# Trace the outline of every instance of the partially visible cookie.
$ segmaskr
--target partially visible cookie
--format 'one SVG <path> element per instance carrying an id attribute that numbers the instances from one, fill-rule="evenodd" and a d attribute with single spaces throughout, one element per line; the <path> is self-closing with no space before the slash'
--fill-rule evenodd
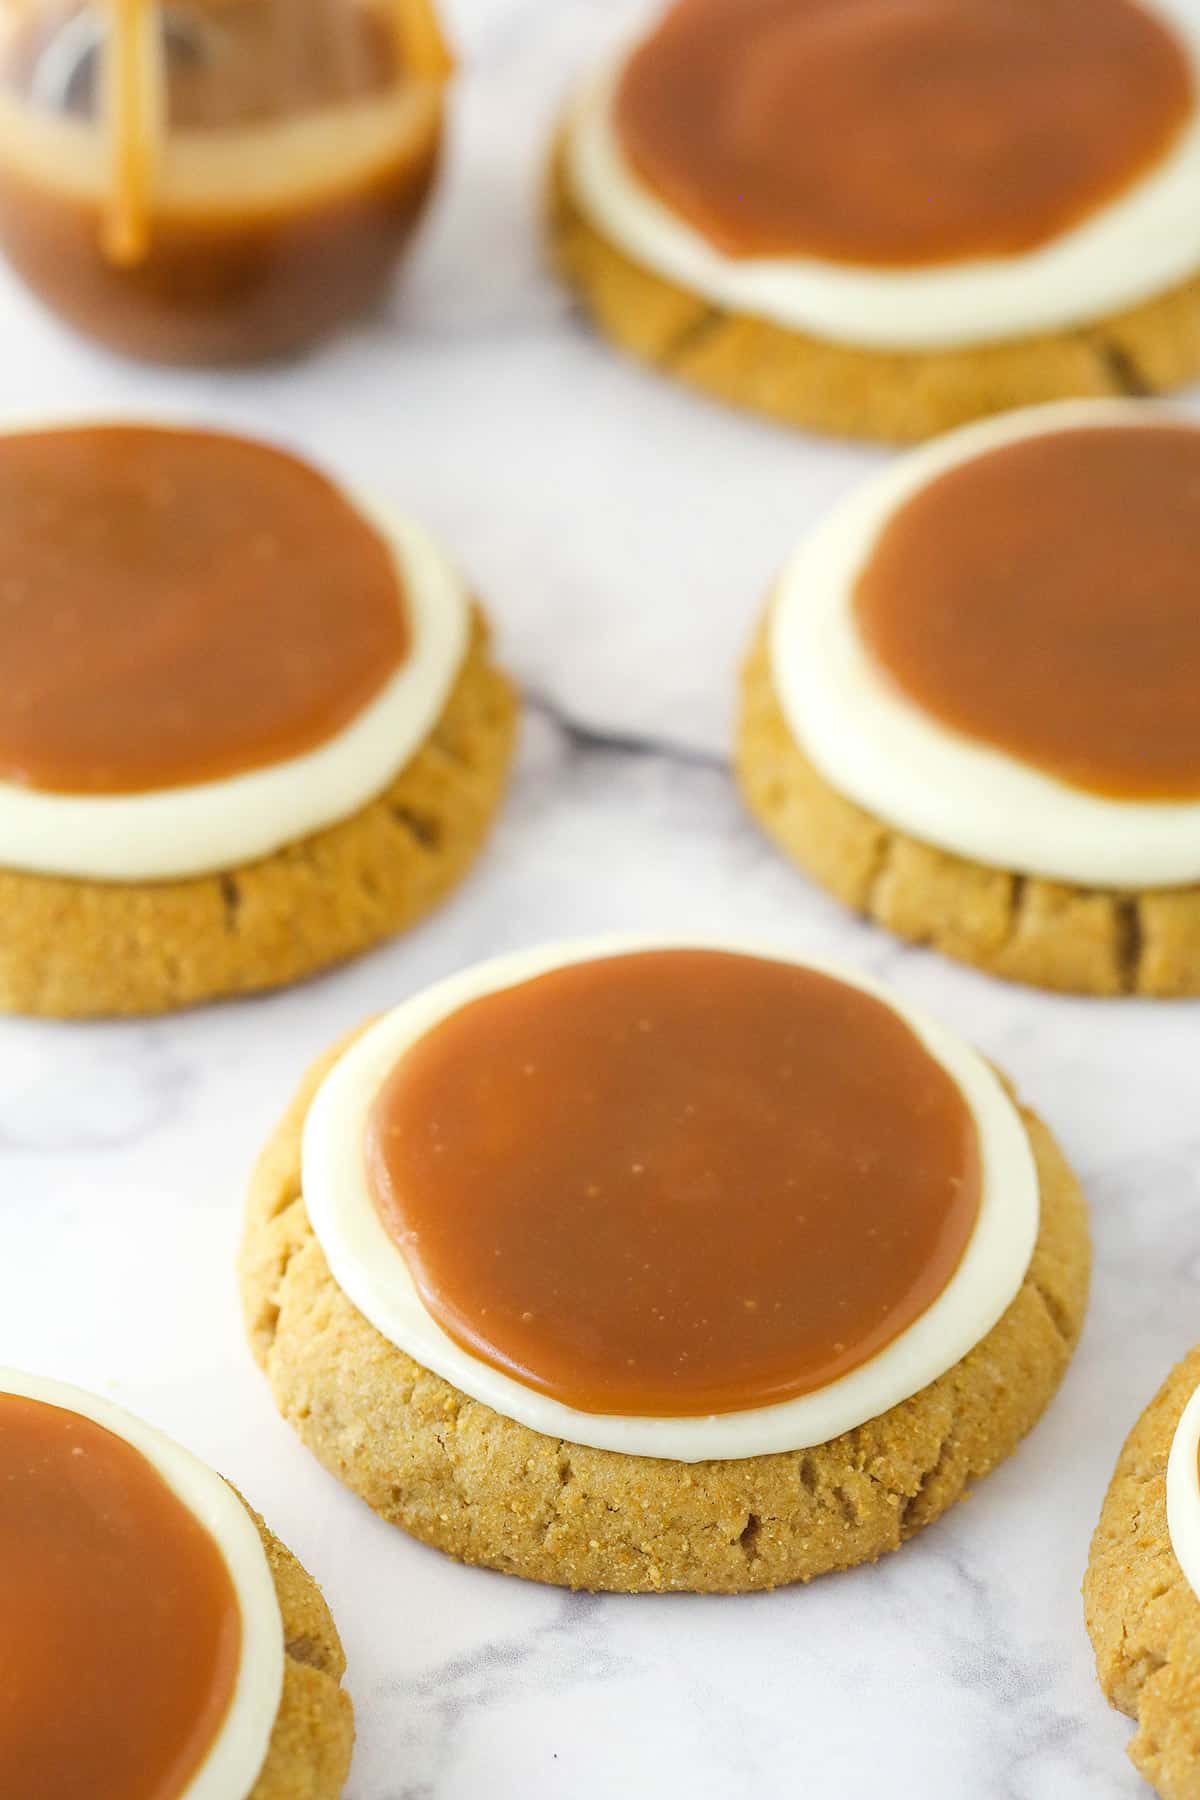
<path id="1" fill-rule="evenodd" d="M 1131 1760 L 1165 1800 L 1193 1800 L 1200 1791 L 1200 1601 L 1186 1578 L 1172 1546 L 1167 1513 L 1167 1466 L 1180 1416 L 1200 1384 L 1200 1351 L 1197 1347 L 1173 1371 L 1132 1430 L 1120 1454 L 1092 1542 L 1083 1589 L 1085 1616 L 1095 1653 L 1100 1684 L 1109 1702 L 1136 1722 L 1137 1729 L 1128 1749 Z"/>
<path id="2" fill-rule="evenodd" d="M 1164 392 L 1200 372 L 1200 234 L 1187 203 L 1200 167 L 1194 124 L 1198 43 L 1172 6 L 1100 0 L 1087 9 L 1015 0 L 967 0 L 948 8 L 857 13 L 848 21 L 779 0 L 675 0 L 572 100 L 553 151 L 548 228 L 552 256 L 589 316 L 614 343 L 718 399 L 793 426 L 900 443 L 926 438 L 981 416 L 1051 400 Z"/>
<path id="3" fill-rule="evenodd" d="M 337 1630 L 318 1585 L 231 1485 L 172 1440 L 99 1396 L 21 1371 L 0 1368 L 0 1553 L 7 1635 L 24 1652 L 6 1672 L 0 1743 L 6 1800 L 85 1793 L 110 1800 L 201 1792 L 230 1800 L 338 1800 L 348 1773 L 354 1739 L 352 1704 L 341 1684 L 346 1664 Z"/>
<path id="4" fill-rule="evenodd" d="M 258 1514 L 247 1506 L 259 1533 L 270 1568 L 283 1621 L 285 1660 L 283 1694 L 264 1765 L 247 1800 L 338 1800 L 348 1775 L 354 1741 L 353 1708 L 342 1683 L 346 1662 L 336 1626 L 318 1585 L 289 1550 L 272 1534 Z"/>
<path id="5" fill-rule="evenodd" d="M 1200 994 L 1200 726 L 1195 704 L 1200 648 L 1193 579 L 1200 537 L 1193 497 L 1200 474 L 1200 434 L 1188 419 L 1147 404 L 1119 401 L 1040 407 L 975 424 L 895 461 L 859 487 L 803 535 L 780 575 L 743 670 L 734 768 L 750 809 L 785 852 L 848 905 L 911 942 L 931 946 L 992 974 L 1063 992 L 1166 997 Z"/>

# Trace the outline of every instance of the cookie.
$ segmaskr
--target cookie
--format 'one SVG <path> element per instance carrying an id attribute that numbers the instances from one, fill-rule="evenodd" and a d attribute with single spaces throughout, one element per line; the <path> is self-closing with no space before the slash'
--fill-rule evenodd
<path id="1" fill-rule="evenodd" d="M 0 1006 L 9 1011 L 58 1018 L 159 1013 L 206 1000 L 260 991 L 305 978 L 372 947 L 421 919 L 462 879 L 487 835 L 505 786 L 515 736 L 517 705 L 511 685 L 490 659 L 487 626 L 476 609 L 471 646 L 436 725 L 416 753 L 379 796 L 350 817 L 255 862 L 190 879 L 143 882 L 92 882 L 0 868 Z"/>
<path id="2" fill-rule="evenodd" d="M 807 429 L 901 443 L 928 437 L 980 416 L 1060 398 L 1159 393 L 1200 372 L 1200 241 L 1187 201 L 1200 169 L 1194 98 L 1200 44 L 1175 9 L 1102 0 L 1083 17 L 1073 6 L 979 0 L 904 15 L 859 13 L 848 23 L 780 0 L 677 0 L 571 103 L 553 156 L 547 234 L 557 267 L 599 329 L 621 348 L 720 400 Z"/>
<path id="3" fill-rule="evenodd" d="M 201 1791 L 256 1800 L 337 1800 L 348 1774 L 354 1737 L 352 1706 L 341 1684 L 346 1665 L 336 1627 L 317 1584 L 229 1483 L 160 1432 L 97 1396 L 16 1370 L 0 1370 L 0 1503 L 7 1624 L 28 1653 L 9 1677 L 0 1735 L 6 1793 L 14 1800 L 88 1792 L 108 1798 Z M 70 1722 L 62 1719 L 62 1692 L 73 1695 Z"/>
<path id="4" fill-rule="evenodd" d="M 1166 1471 L 1177 1426 L 1200 1381 L 1200 1352 L 1197 1348 L 1176 1367 L 1131 1432 L 1121 1452 L 1092 1542 L 1083 1591 L 1086 1623 L 1094 1649 L 1100 1684 L 1110 1703 L 1137 1723 L 1128 1752 L 1135 1766 L 1165 1800 L 1190 1800 L 1197 1793 L 1200 1762 L 1200 1604 L 1176 1557 L 1168 1524 Z"/>
<path id="5" fill-rule="evenodd" d="M 0 627 L 0 907 L 0 1007 L 57 1017 L 150 1013 L 299 980 L 408 927 L 449 891 L 475 855 L 501 797 L 514 739 L 515 697 L 490 660 L 488 628 L 457 568 L 418 522 L 377 506 L 296 456 L 268 444 L 197 428 L 100 423 L 0 432 L 0 526 L 9 570 Z"/>
<path id="6" fill-rule="evenodd" d="M 1192 594 L 1194 483 L 1200 475 L 1200 431 L 1149 403 L 1110 400 L 1037 408 L 973 425 L 897 460 L 852 493 L 805 535 L 783 572 L 743 671 L 734 768 L 748 807 L 787 854 L 852 908 L 897 933 L 996 975 L 1063 992 L 1170 997 L 1200 992 L 1200 739 L 1193 699 L 1200 647 Z"/>
<path id="7" fill-rule="evenodd" d="M 280 1411 L 323 1465 L 385 1519 L 461 1561 L 568 1587 L 631 1593 L 663 1591 L 734 1592 L 772 1588 L 877 1559 L 931 1523 L 1013 1450 L 1045 1409 L 1062 1378 L 1081 1331 L 1089 1282 L 1089 1233 L 1081 1191 L 1052 1137 L 1033 1113 L 1022 1111 L 1041 1210 L 1033 1253 L 999 1321 L 959 1360 L 910 1397 L 828 1440 L 793 1451 L 702 1460 L 624 1453 L 541 1432 L 473 1397 L 417 1361 L 371 1325 L 335 1278 L 308 1215 L 300 1143 L 317 1092 L 356 1039 L 316 1063 L 265 1149 L 252 1181 L 239 1269 L 247 1336 Z"/>

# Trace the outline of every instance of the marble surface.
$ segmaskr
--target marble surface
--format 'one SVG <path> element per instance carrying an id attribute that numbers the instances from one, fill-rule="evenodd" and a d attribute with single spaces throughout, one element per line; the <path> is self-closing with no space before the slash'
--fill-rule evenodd
<path id="1" fill-rule="evenodd" d="M 310 450 L 423 515 L 452 543 L 496 613 L 503 653 L 529 696 L 518 780 L 493 848 L 459 897 L 406 941 L 290 994 L 153 1023 L 82 1027 L 0 1023 L 0 1359 L 88 1385 L 142 1412 L 234 1477 L 325 1585 L 345 1639 L 359 1727 L 352 1800 L 591 1800 L 675 1790 L 705 1800 L 798 1793 L 866 1800 L 885 1785 L 895 1800 L 1134 1800 L 1143 1789 L 1121 1753 L 1127 1730 L 1096 1689 L 1077 1596 L 1090 1532 L 1122 1437 L 1169 1367 L 1200 1335 L 1200 1143 L 1196 1006 L 1060 1001 L 996 984 L 851 921 L 777 857 L 742 814 L 725 768 L 734 667 L 772 572 L 803 525 L 881 459 L 879 453 L 792 438 L 715 410 L 614 359 L 590 338 L 539 266 L 535 182 L 544 135 L 569 81 L 645 13 L 641 0 L 460 0 L 451 10 L 465 57 L 450 170 L 436 215 L 390 308 L 307 363 L 248 376 L 166 375 L 109 360 L 62 332 L 8 281 L 0 285 L 1 418 L 111 411 L 216 419 L 272 433 Z M 315 1466 L 277 1417 L 241 1340 L 231 1269 L 248 1166 L 307 1059 L 364 1014 L 481 955 L 558 934 L 678 926 L 770 933 L 888 978 L 1001 1061 L 1051 1121 L 1083 1176 L 1093 1210 L 1098 1264 L 1090 1326 L 1060 1398 L 1024 1448 L 965 1504 L 887 1563 L 802 1590 L 742 1600 L 577 1598 L 453 1566 L 380 1524 Z"/>

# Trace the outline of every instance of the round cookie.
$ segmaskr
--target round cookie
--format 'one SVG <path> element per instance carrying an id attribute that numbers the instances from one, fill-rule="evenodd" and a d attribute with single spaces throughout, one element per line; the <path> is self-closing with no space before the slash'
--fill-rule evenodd
<path id="1" fill-rule="evenodd" d="M 1200 374 L 1200 275 L 1126 310 L 1070 330 L 944 350 L 884 350 L 839 343 L 786 328 L 766 318 L 730 311 L 635 261 L 592 223 L 571 191 L 560 144 L 552 161 L 547 210 L 549 245 L 556 268 L 599 328 L 616 346 L 721 402 L 758 413 L 787 426 L 896 444 L 918 442 L 982 416 L 1070 397 L 1143 396 L 1181 388 Z"/>
<path id="2" fill-rule="evenodd" d="M 252 1182 L 239 1274 L 248 1336 L 280 1410 L 320 1461 L 384 1518 L 460 1560 L 548 1583 L 595 1590 L 732 1592 L 771 1588 L 876 1559 L 934 1520 L 1011 1451 L 1038 1419 L 1059 1384 L 1081 1330 L 1091 1266 L 1086 1210 L 1077 1183 L 1047 1130 L 1033 1114 L 1021 1112 L 1036 1165 L 1041 1214 L 1036 1247 L 1017 1295 L 992 1330 L 957 1364 L 912 1397 L 831 1441 L 798 1451 L 689 1463 L 594 1448 L 543 1434 L 472 1398 L 401 1351 L 370 1324 L 335 1280 L 307 1214 L 301 1172 L 301 1138 L 316 1091 L 347 1045 L 315 1064 L 266 1148 Z"/>
<path id="3" fill-rule="evenodd" d="M 1190 553 L 1183 543 L 1200 433 L 1151 405 L 1117 401 L 1038 408 L 972 426 L 902 458 L 852 494 L 805 537 L 779 583 L 742 672 L 734 771 L 749 809 L 788 856 L 851 908 L 896 933 L 1000 977 L 1071 993 L 1170 997 L 1200 994 L 1200 813 L 1189 675 L 1200 649 L 1191 636 Z M 1024 650 L 1030 632 L 1039 634 L 1036 663 Z"/>
<path id="4" fill-rule="evenodd" d="M 60 1018 L 157 1013 L 219 997 L 250 993 L 294 982 L 368 949 L 418 921 L 458 883 L 483 844 L 504 791 L 516 732 L 517 702 L 508 680 L 489 659 L 487 622 L 476 609 L 470 649 L 439 720 L 424 743 L 382 794 L 349 818 L 255 862 L 215 874 L 174 881 L 97 883 L 0 867 L 0 1007 L 13 1012 Z"/>
<path id="5" fill-rule="evenodd" d="M 1196 1791 L 1200 1738 L 1200 1604 L 1175 1555 L 1168 1526 L 1166 1480 L 1168 1458 L 1180 1417 L 1200 1382 L 1200 1349 L 1195 1349 L 1176 1367 L 1133 1429 L 1122 1449 L 1093 1539 L 1083 1589 L 1086 1622 L 1095 1652 L 1099 1682 L 1110 1703 L 1136 1721 L 1138 1729 L 1129 1746 L 1130 1759 L 1165 1800 L 1190 1800 Z"/>
<path id="6" fill-rule="evenodd" d="M 1190 886 L 1130 893 L 1025 876 L 985 866 L 913 838 L 852 802 L 821 775 L 796 742 L 781 709 L 771 673 L 764 631 L 757 638 L 744 670 L 735 765 L 738 783 L 750 809 L 777 844 L 810 875 L 849 907 L 912 943 L 924 945 L 999 977 L 1051 990 L 1107 996 L 1129 995 L 1176 997 L 1200 994 L 1200 887 Z"/>
<path id="7" fill-rule="evenodd" d="M 6 671 L 0 718 L 0 1009 L 57 1017 L 146 1014 L 299 981 L 412 925 L 449 892 L 478 852 L 502 797 L 515 738 L 516 695 L 491 660 L 488 624 L 453 564 L 417 523 L 373 507 L 299 459 L 265 444 L 214 432 L 137 424 L 55 427 L 0 434 L 0 515 L 8 567 L 0 640 Z"/>
<path id="8" fill-rule="evenodd" d="M 679 0 L 570 106 L 551 160 L 547 229 L 553 261 L 594 322 L 616 345 L 718 399 L 793 426 L 892 442 L 915 442 L 979 416 L 1054 399 L 1156 393 L 1184 384 L 1200 370 L 1200 243 L 1187 222 L 1200 147 L 1194 104 L 1200 48 L 1190 16 L 1173 0 L 1141 9 L 1109 5 L 1084 34 L 1071 8 L 927 7 L 898 19 L 893 8 L 790 8 L 780 0 Z M 846 142 L 860 146 L 856 162 L 840 154 Z"/>
<path id="9" fill-rule="evenodd" d="M 269 1564 L 284 1625 L 285 1664 L 283 1693 L 264 1765 L 247 1800 L 338 1800 L 348 1774 L 354 1740 L 353 1712 L 349 1697 L 341 1685 L 346 1661 L 333 1618 L 316 1582 L 249 1506 Z"/>

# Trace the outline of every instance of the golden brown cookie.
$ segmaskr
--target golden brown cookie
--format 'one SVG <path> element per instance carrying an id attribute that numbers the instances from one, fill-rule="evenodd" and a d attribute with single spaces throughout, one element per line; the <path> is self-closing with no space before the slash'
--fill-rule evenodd
<path id="1" fill-rule="evenodd" d="M 928 945 L 994 975 L 1049 989 L 1100 995 L 1186 996 L 1200 994 L 1200 887 L 1137 892 L 1085 888 L 983 866 L 908 836 L 857 805 L 829 784 L 797 745 L 775 694 L 764 631 L 759 634 L 744 670 L 735 766 L 743 796 L 763 827 L 794 861 L 847 905 L 910 942 Z"/>
<path id="2" fill-rule="evenodd" d="M 351 817 L 256 862 L 196 879 L 132 883 L 83 881 L 0 869 L 0 1009 L 53 1017 L 148 1014 L 294 982 L 367 949 L 416 922 L 462 878 L 483 842 L 503 793 L 515 736 L 517 705 L 511 685 L 490 660 L 486 622 L 478 614 L 472 645 L 439 720 L 424 743 L 383 793 Z"/>
<path id="3" fill-rule="evenodd" d="M 354 1740 L 353 1711 L 349 1697 L 340 1685 L 346 1662 L 336 1627 L 319 1587 L 291 1552 L 279 1542 L 252 1508 L 247 1507 L 257 1527 L 271 1571 L 283 1622 L 285 1659 L 283 1691 L 265 1762 L 247 1800 L 335 1800 L 342 1792 L 349 1768 Z"/>
<path id="4" fill-rule="evenodd" d="M 1090 1249 L 1086 1209 L 1078 1184 L 1045 1126 L 1025 1112 L 1042 1188 L 1040 1233 L 1025 1283 L 1001 1321 L 968 1356 L 912 1399 L 826 1445 L 792 1453 L 692 1464 L 624 1455 L 545 1437 L 472 1400 L 398 1350 L 365 1320 L 334 1281 L 307 1216 L 301 1185 L 300 1134 L 316 1088 L 345 1045 L 315 1064 L 262 1155 L 251 1185 L 239 1274 L 248 1336 L 281 1412 L 321 1462 L 384 1518 L 462 1561 L 568 1587 L 633 1593 L 666 1590 L 733 1592 L 774 1587 L 879 1558 L 938 1517 L 1012 1450 L 1040 1416 L 1061 1380 L 1081 1330 L 1089 1283 Z"/>
<path id="5" fill-rule="evenodd" d="M 916 442 L 985 415 L 1063 398 L 1166 393 L 1200 375 L 1200 275 L 1131 309 L 1066 331 L 940 351 L 888 351 L 847 345 L 793 331 L 768 320 L 732 313 L 636 262 L 596 228 L 574 199 L 559 144 L 549 182 L 548 235 L 554 263 L 602 332 L 624 350 L 724 402 L 761 413 L 786 425 L 895 443 Z"/>
<path id="6" fill-rule="evenodd" d="M 1100 1685 L 1111 1704 L 1138 1722 L 1128 1753 L 1135 1765 L 1165 1800 L 1194 1800 L 1200 1792 L 1200 1603 L 1177 1562 L 1168 1531 L 1165 1478 L 1168 1459 L 1179 1418 L 1200 1382 L 1200 1346 L 1176 1367 L 1133 1429 L 1122 1449 L 1093 1540 L 1083 1590 L 1086 1622 L 1095 1652 Z"/>

